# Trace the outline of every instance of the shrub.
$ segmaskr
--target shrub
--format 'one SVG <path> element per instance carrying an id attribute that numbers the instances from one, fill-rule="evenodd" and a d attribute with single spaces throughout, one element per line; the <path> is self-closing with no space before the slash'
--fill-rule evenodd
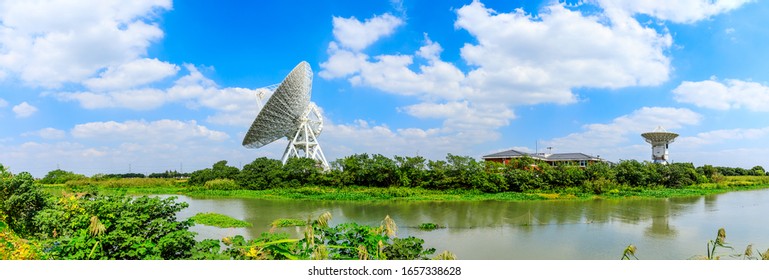
<path id="1" fill-rule="evenodd" d="M 29 236 L 33 234 L 37 231 L 37 227 L 33 224 L 34 218 L 37 214 L 48 206 L 48 198 L 51 196 L 40 190 L 35 184 L 34 178 L 28 172 L 23 172 L 13 177 L 0 179 L 0 212 L 5 213 L 8 226 L 17 234 L 23 237 Z"/>
<path id="2" fill-rule="evenodd" d="M 216 179 L 208 181 L 204 184 L 204 189 L 217 190 L 232 190 L 241 189 L 241 188 L 234 180 L 230 179 Z"/>
<path id="3" fill-rule="evenodd" d="M 181 259 L 189 257 L 195 242 L 194 233 L 188 230 L 192 223 L 191 221 L 177 221 L 176 213 L 187 206 L 186 202 L 176 203 L 172 197 L 164 199 L 144 197 L 134 198 L 122 196 L 97 196 L 90 197 L 67 196 L 51 207 L 41 211 L 35 218 L 35 225 L 39 230 L 39 236 L 45 238 L 45 250 L 57 259 Z"/>

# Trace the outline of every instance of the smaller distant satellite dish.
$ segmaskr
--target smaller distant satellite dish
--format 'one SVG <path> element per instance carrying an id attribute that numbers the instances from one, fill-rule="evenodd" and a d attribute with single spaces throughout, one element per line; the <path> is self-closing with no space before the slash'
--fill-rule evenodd
<path id="1" fill-rule="evenodd" d="M 323 125 L 322 117 L 316 105 L 310 101 L 312 81 L 313 74 L 309 64 L 303 61 L 296 66 L 277 87 L 273 87 L 273 92 L 255 119 L 243 140 L 243 146 L 250 148 L 259 148 L 275 141 L 283 137 L 287 137 L 289 142 L 282 159 L 284 165 L 289 157 L 304 157 L 316 159 L 325 170 L 330 169 L 328 164 L 317 140 L 317 136 L 321 133 Z M 267 92 L 259 91 L 260 97 L 267 95 L 271 89 L 267 87 Z"/>
<path id="2" fill-rule="evenodd" d="M 660 126 L 658 126 L 654 131 L 650 132 L 642 133 L 641 135 L 645 140 L 648 143 L 652 145 L 652 159 L 654 163 L 668 164 L 668 148 L 669 144 L 673 142 L 679 136 L 677 133 L 669 132 Z"/>

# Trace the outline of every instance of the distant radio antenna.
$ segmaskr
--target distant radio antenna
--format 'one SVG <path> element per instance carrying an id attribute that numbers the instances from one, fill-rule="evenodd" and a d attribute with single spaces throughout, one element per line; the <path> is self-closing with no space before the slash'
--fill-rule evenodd
<path id="1" fill-rule="evenodd" d="M 654 163 L 668 164 L 669 154 L 668 152 L 669 144 L 673 142 L 679 135 L 675 133 L 666 131 L 662 126 L 658 126 L 654 131 L 641 134 L 641 135 L 645 140 L 648 143 L 652 145 L 652 159 Z"/>

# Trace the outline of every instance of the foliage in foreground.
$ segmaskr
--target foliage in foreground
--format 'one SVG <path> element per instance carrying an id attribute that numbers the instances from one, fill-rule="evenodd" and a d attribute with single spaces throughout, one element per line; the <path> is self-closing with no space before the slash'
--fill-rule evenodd
<path id="1" fill-rule="evenodd" d="M 707 242 L 706 251 L 706 255 L 696 255 L 690 258 L 694 260 L 719 260 L 725 255 L 721 254 L 716 254 L 716 249 L 721 248 L 733 250 L 733 247 L 727 245 L 726 241 L 726 232 L 724 228 L 720 228 L 717 232 L 716 238 Z M 755 250 L 757 255 L 752 254 L 754 251 L 752 243 L 746 247 L 746 248 L 743 254 L 731 254 L 730 257 L 735 258 L 741 258 L 747 260 L 769 260 L 769 249 L 762 254 L 759 250 Z M 635 255 L 637 248 L 631 244 L 623 252 L 622 260 L 628 260 L 632 257 L 637 260 L 639 259 Z"/>
<path id="2" fill-rule="evenodd" d="M 227 247 L 222 250 L 219 243 L 214 240 L 207 240 L 200 243 L 193 254 L 194 259 L 222 259 L 229 258 L 239 260 L 250 260 L 254 259 L 267 260 L 321 260 L 325 259 L 342 260 L 404 260 L 427 259 L 429 255 L 434 253 L 435 249 L 431 248 L 427 249 L 423 247 L 424 240 L 414 237 L 401 238 L 395 237 L 397 226 L 387 215 L 379 227 L 366 226 L 353 223 L 345 223 L 333 227 L 329 226 L 330 213 L 324 213 L 314 220 L 309 220 L 305 223 L 304 238 L 294 240 L 284 233 L 263 233 L 259 238 L 252 240 L 246 240 L 241 236 L 223 239 L 224 243 Z M 284 224 L 288 226 L 297 226 L 296 220 L 282 219 L 283 222 L 275 222 L 273 226 Z M 456 258 L 453 254 L 445 252 L 438 256 L 445 259 Z"/>
<path id="3" fill-rule="evenodd" d="M 415 237 L 395 238 L 396 224 L 388 217 L 377 227 L 347 223 L 332 227 L 328 225 L 332 215 L 327 213 L 314 220 L 308 220 L 302 224 L 296 220 L 284 219 L 276 221 L 273 226 L 305 226 L 305 238 L 289 238 L 287 234 L 265 233 L 258 238 L 249 241 L 241 236 L 223 239 L 223 244 L 218 240 L 194 241 L 195 233 L 188 229 L 196 222 L 204 222 L 222 226 L 247 226 L 242 222 L 220 214 L 202 213 L 188 220 L 177 221 L 177 213 L 188 206 L 185 202 L 177 203 L 173 197 L 163 199 L 144 196 L 135 198 L 122 195 L 100 195 L 91 193 L 67 194 L 56 196 L 40 191 L 40 187 L 28 173 L 22 173 L 16 176 L 5 171 L 0 178 L 0 259 L 119 259 L 124 260 L 157 259 L 425 259 L 436 250 L 423 248 L 424 240 Z M 451 253 L 443 253 L 442 257 L 451 257 Z"/>
<path id="4" fill-rule="evenodd" d="M 121 196 L 82 196 L 69 195 L 59 199 L 57 203 L 39 213 L 35 219 L 38 230 L 36 236 L 41 239 L 52 259 L 122 259 L 126 260 L 145 259 L 183 259 L 190 256 L 190 251 L 195 244 L 194 233 L 188 230 L 193 222 L 176 220 L 176 213 L 182 209 L 187 207 L 187 203 L 176 203 L 172 197 L 166 199 L 143 197 L 133 198 Z"/>

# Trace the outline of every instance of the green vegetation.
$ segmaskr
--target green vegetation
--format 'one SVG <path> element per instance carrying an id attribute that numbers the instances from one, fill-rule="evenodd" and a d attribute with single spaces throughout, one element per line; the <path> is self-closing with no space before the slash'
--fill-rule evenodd
<path id="1" fill-rule="evenodd" d="M 434 223 L 423 223 L 418 226 L 419 229 L 428 231 L 433 230 L 440 228 L 442 228 L 443 227 L 439 225 Z"/>
<path id="2" fill-rule="evenodd" d="M 668 197 L 702 195 L 769 187 L 769 178 L 761 165 L 749 169 L 709 166 L 694 167 L 691 163 L 675 163 L 667 165 L 627 160 L 615 164 L 592 163 L 584 167 L 569 165 L 552 166 L 528 157 L 514 159 L 505 165 L 494 162 L 478 161 L 470 157 L 448 154 L 445 160 L 427 160 L 421 157 L 387 157 L 380 155 L 357 154 L 331 161 L 331 170 L 324 173 L 314 160 L 305 158 L 292 158 L 284 165 L 276 159 L 258 158 L 241 169 L 227 165 L 227 161 L 216 162 L 212 167 L 192 172 L 188 178 L 175 171 L 156 173 L 148 178 L 131 173 L 123 174 L 95 175 L 90 178 L 62 170 L 53 170 L 38 182 L 46 184 L 46 190 L 51 193 L 64 191 L 135 195 L 148 194 L 183 194 L 195 197 L 234 197 L 276 199 L 349 200 L 354 201 L 399 200 L 500 200 L 579 199 L 639 197 Z"/>
<path id="3" fill-rule="evenodd" d="M 304 238 L 300 239 L 290 239 L 284 234 L 265 233 L 259 238 L 246 242 L 240 235 L 223 241 L 230 247 L 222 252 L 234 259 L 296 259 L 319 260 L 325 259 L 344 260 L 401 260 L 428 259 L 429 255 L 434 253 L 435 249 L 427 249 L 423 247 L 424 240 L 415 237 L 399 238 L 395 237 L 398 225 L 387 215 L 378 227 L 359 225 L 355 223 L 344 223 L 331 228 L 329 224 L 331 214 L 326 212 L 314 220 L 305 221 Z M 219 249 L 218 244 L 210 243 L 211 247 L 203 250 L 209 252 L 215 252 Z M 441 253 L 444 257 L 451 253 Z M 281 219 L 287 222 L 291 219 Z"/>
<path id="4" fill-rule="evenodd" d="M 569 165 L 550 166 L 529 158 L 514 159 L 506 165 L 493 162 L 477 161 L 470 157 L 448 154 L 445 160 L 427 160 L 421 157 L 387 157 L 380 155 L 357 154 L 333 161 L 329 172 L 322 172 L 313 160 L 304 158 L 292 158 L 283 166 L 278 160 L 259 158 L 244 166 L 242 170 L 228 166 L 226 161 L 217 162 L 214 166 L 191 173 L 185 194 L 207 196 L 237 196 L 291 199 L 376 200 L 402 199 L 407 200 L 468 200 L 487 199 L 516 200 L 576 198 L 649 196 L 654 197 L 705 194 L 769 184 L 769 178 L 760 166 L 749 169 L 704 166 L 695 168 L 691 163 L 676 163 L 665 165 L 627 160 L 616 164 L 596 163 L 590 164 L 585 168 Z M 722 174 L 745 174 L 737 177 Z M 741 183 L 735 182 L 735 178 L 745 179 Z"/>
<path id="5" fill-rule="evenodd" d="M 175 202 L 175 198 L 128 197 L 121 194 L 108 195 L 91 192 L 53 194 L 43 191 L 30 174 L 24 172 L 14 176 L 3 167 L 0 171 L 0 259 L 57 259 L 98 260 L 116 259 L 127 260 L 154 259 L 375 259 L 425 259 L 436 250 L 423 248 L 424 240 L 415 237 L 395 238 L 397 227 L 389 216 L 385 218 L 380 226 L 369 226 L 347 223 L 330 228 L 328 221 L 332 218 L 329 213 L 303 223 L 289 219 L 277 220 L 275 225 L 285 226 L 289 225 L 304 226 L 305 238 L 293 239 L 284 234 L 264 233 L 258 238 L 248 241 L 241 236 L 229 237 L 222 240 L 225 247 L 221 247 L 220 240 L 207 240 L 196 242 L 189 228 L 196 222 L 228 227 L 233 226 L 250 226 L 246 223 L 220 214 L 202 213 L 188 220 L 178 221 L 176 215 L 188 204 Z M 443 258 L 452 257 L 450 253 L 445 252 L 438 256 Z M 108 183 L 100 188 L 111 188 Z M 123 180 L 127 178 L 109 180 Z"/>
<path id="6" fill-rule="evenodd" d="M 754 255 L 754 249 L 752 244 L 748 244 L 743 254 L 732 254 L 728 255 L 720 254 L 716 254 L 716 249 L 720 248 L 733 250 L 733 247 L 727 245 L 726 241 L 726 233 L 724 228 L 720 228 L 717 232 L 716 238 L 707 242 L 707 247 L 706 255 L 696 255 L 690 258 L 694 260 L 720 260 L 722 257 L 727 256 L 733 259 L 758 260 L 769 260 L 769 250 L 767 250 L 763 253 L 756 249 L 756 255 Z M 624 251 L 621 260 L 628 260 L 632 257 L 637 260 L 639 259 L 635 255 L 636 247 L 631 244 Z"/>
<path id="7" fill-rule="evenodd" d="M 274 228 L 288 227 L 295 226 L 306 226 L 307 222 L 306 220 L 295 219 L 285 218 L 275 219 L 270 225 Z"/>
<path id="8" fill-rule="evenodd" d="M 214 226 L 222 228 L 228 228 L 249 227 L 253 226 L 250 223 L 227 216 L 222 214 L 216 213 L 197 213 L 196 215 L 190 218 L 190 221 L 200 224 Z"/>

